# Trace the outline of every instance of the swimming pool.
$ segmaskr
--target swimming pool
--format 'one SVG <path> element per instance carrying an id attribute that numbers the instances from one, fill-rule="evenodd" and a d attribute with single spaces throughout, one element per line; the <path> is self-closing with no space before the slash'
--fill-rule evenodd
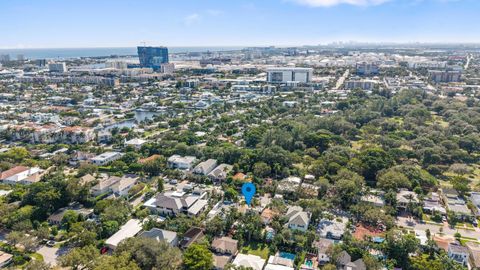
<path id="1" fill-rule="evenodd" d="M 288 259 L 294 261 L 295 259 L 295 255 L 291 253 L 285 252 L 280 252 L 279 255 L 280 257 Z"/>

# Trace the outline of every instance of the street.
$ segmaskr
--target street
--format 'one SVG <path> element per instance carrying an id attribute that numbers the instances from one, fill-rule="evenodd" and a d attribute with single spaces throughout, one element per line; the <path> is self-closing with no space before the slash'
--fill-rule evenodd
<path id="1" fill-rule="evenodd" d="M 453 237 L 456 232 L 460 233 L 463 237 L 474 238 L 478 240 L 480 237 L 480 232 L 479 228 L 473 228 L 476 230 L 471 230 L 451 228 L 446 223 L 442 226 L 433 224 L 422 223 L 418 223 L 418 222 L 412 219 L 404 217 L 397 217 L 397 225 L 402 227 L 409 228 L 416 230 L 424 231 L 429 229 L 432 234 L 436 234 L 440 233 L 440 228 L 443 228 L 443 234 L 448 235 Z"/>

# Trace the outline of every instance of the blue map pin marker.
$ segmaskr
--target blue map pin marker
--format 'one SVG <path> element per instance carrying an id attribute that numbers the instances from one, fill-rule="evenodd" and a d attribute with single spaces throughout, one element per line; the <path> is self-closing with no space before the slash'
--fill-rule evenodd
<path id="1" fill-rule="evenodd" d="M 253 196 L 255 195 L 256 189 L 255 185 L 251 183 L 244 183 L 242 187 L 242 194 L 244 195 L 246 203 L 250 206 Z"/>

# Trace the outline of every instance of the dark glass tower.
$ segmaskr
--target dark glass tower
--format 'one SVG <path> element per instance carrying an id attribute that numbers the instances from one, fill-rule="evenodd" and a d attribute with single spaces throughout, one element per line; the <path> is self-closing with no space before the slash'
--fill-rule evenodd
<path id="1" fill-rule="evenodd" d="M 140 65 L 141 67 L 152 68 L 155 70 L 159 70 L 161 65 L 169 62 L 168 49 L 169 48 L 163 47 L 137 47 L 138 57 L 139 55 Z"/>

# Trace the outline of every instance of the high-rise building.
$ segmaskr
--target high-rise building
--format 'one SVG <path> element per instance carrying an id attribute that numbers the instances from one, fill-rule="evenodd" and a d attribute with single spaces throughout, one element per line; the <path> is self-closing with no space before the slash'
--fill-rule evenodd
<path id="1" fill-rule="evenodd" d="M 311 81 L 313 73 L 313 69 L 311 68 L 283 67 L 285 68 L 271 68 L 267 69 L 267 82 L 272 83 L 281 83 L 294 82 L 292 81 L 303 83 L 307 83 Z"/>
<path id="2" fill-rule="evenodd" d="M 17 61 L 25 61 L 25 56 L 22 54 L 17 54 Z"/>
<path id="3" fill-rule="evenodd" d="M 148 47 L 142 46 L 144 47 L 137 47 L 137 50 L 140 62 L 140 67 L 145 68 L 151 68 L 155 70 L 159 70 L 160 69 L 162 64 L 165 64 L 169 62 L 168 48 L 164 47 Z"/>
<path id="4" fill-rule="evenodd" d="M 362 62 L 356 64 L 356 74 L 361 76 L 378 75 L 379 73 L 379 66 L 376 64 L 374 63 Z"/>
<path id="5" fill-rule="evenodd" d="M 448 70 L 430 70 L 428 71 L 429 79 L 437 83 L 459 82 L 461 79 L 462 71 L 460 70 L 446 69 Z"/>
<path id="6" fill-rule="evenodd" d="M 170 74 L 174 73 L 175 67 L 176 66 L 172 63 L 165 63 L 160 66 L 160 72 L 166 74 Z"/>
<path id="7" fill-rule="evenodd" d="M 105 64 L 107 68 L 119 69 L 120 70 L 127 69 L 128 67 L 128 63 L 125 61 L 117 60 L 113 60 L 111 61 L 107 61 Z"/>
<path id="8" fill-rule="evenodd" d="M 48 64 L 47 63 L 46 59 L 36 59 L 34 62 L 36 66 L 40 67 L 44 67 Z"/>
<path id="9" fill-rule="evenodd" d="M 61 63 L 51 63 L 48 65 L 49 69 L 50 72 L 61 73 L 67 72 L 67 68 L 65 63 L 63 62 Z"/>
<path id="10" fill-rule="evenodd" d="M 4 55 L 0 55 L 0 62 L 5 63 L 10 61 L 10 55 L 8 54 L 2 54 Z"/>

